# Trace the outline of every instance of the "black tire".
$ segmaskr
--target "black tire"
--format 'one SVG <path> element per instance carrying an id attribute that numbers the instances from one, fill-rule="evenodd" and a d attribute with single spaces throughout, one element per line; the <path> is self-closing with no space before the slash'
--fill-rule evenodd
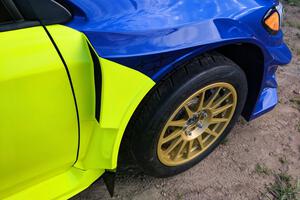
<path id="1" fill-rule="evenodd" d="M 247 80 L 243 70 L 229 59 L 217 53 L 211 53 L 199 57 L 180 67 L 174 72 L 168 75 L 164 80 L 157 84 L 145 98 L 142 103 L 138 108 L 128 126 L 125 133 L 129 139 L 131 153 L 138 164 L 146 174 L 156 177 L 166 177 L 178 174 L 190 168 L 202 160 L 214 150 L 226 136 L 233 127 L 241 113 L 247 96 Z M 237 104 L 236 109 L 230 122 L 225 130 L 219 138 L 203 153 L 189 162 L 176 166 L 167 166 L 160 162 L 157 153 L 157 145 L 160 133 L 166 122 L 178 106 L 193 93 L 203 87 L 214 82 L 226 82 L 231 84 L 236 89 L 237 95 Z"/>

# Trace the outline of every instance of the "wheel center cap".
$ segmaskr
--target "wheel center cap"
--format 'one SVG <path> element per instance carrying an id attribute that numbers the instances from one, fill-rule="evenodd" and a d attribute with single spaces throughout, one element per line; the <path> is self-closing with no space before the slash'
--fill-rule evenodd
<path id="1" fill-rule="evenodd" d="M 198 114 L 193 115 L 191 118 L 188 119 L 186 125 L 187 123 L 187 126 L 195 125 L 199 120 L 200 119 Z"/>
<path id="2" fill-rule="evenodd" d="M 184 128 L 186 140 L 192 140 L 202 134 L 207 127 L 208 126 L 209 116 L 210 116 L 207 111 L 202 111 L 200 112 L 195 114 L 190 118 L 186 121 L 186 125 Z"/>

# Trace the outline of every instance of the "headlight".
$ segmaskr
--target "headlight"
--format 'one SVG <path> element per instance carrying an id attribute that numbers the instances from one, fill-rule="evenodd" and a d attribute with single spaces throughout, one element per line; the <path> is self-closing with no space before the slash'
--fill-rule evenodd
<path id="1" fill-rule="evenodd" d="M 283 7 L 281 3 L 279 3 L 276 7 L 269 10 L 266 14 L 264 18 L 263 23 L 265 27 L 271 34 L 275 34 L 279 31 L 281 27 L 283 11 Z"/>

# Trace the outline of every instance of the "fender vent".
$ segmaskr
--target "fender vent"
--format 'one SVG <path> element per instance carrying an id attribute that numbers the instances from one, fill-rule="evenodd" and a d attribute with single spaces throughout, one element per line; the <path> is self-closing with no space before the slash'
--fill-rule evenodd
<path id="1" fill-rule="evenodd" d="M 101 67 L 98 56 L 96 54 L 92 47 L 88 44 L 89 45 L 89 49 L 91 54 L 94 66 L 94 74 L 95 92 L 95 117 L 98 122 L 100 122 L 100 118 L 101 102 L 101 90 L 102 80 Z"/>

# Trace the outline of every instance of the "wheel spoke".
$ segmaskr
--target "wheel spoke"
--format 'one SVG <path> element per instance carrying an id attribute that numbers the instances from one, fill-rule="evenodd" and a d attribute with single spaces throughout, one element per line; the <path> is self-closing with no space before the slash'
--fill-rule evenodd
<path id="1" fill-rule="evenodd" d="M 211 107 L 211 106 L 215 100 L 219 93 L 221 89 L 222 88 L 218 88 L 209 98 L 206 105 L 204 106 L 207 108 Z"/>
<path id="2" fill-rule="evenodd" d="M 170 133 L 170 135 L 166 136 L 168 137 L 163 138 L 161 144 L 163 144 L 170 141 L 175 139 L 181 135 L 182 131 L 183 130 L 179 129 L 177 130 L 173 131 L 175 132 Z"/>
<path id="3" fill-rule="evenodd" d="M 218 128 L 220 126 L 220 122 L 219 124 L 216 124 L 212 130 L 215 132 Z"/>
<path id="4" fill-rule="evenodd" d="M 181 137 L 179 138 L 175 141 L 173 141 L 171 145 L 166 149 L 165 153 L 168 154 L 173 150 L 174 150 L 175 147 L 179 144 L 181 144 L 179 143 L 183 140 Z"/>
<path id="5" fill-rule="evenodd" d="M 218 135 L 217 133 L 208 128 L 204 130 L 206 131 L 205 132 L 209 134 L 210 135 L 214 136 L 215 137 L 219 136 Z"/>
<path id="6" fill-rule="evenodd" d="M 181 154 L 180 154 L 185 146 L 186 146 L 187 141 L 186 140 L 182 140 L 184 141 L 182 142 L 180 147 L 175 156 L 175 159 L 179 157 Z"/>
<path id="7" fill-rule="evenodd" d="M 213 109 L 217 108 L 223 101 L 224 103 L 224 99 L 225 101 L 232 93 L 231 92 L 227 92 L 227 93 L 218 99 L 212 106 Z"/>
<path id="8" fill-rule="evenodd" d="M 213 115 L 214 116 L 215 116 L 219 114 L 232 107 L 234 105 L 232 104 L 229 104 L 225 105 L 217 109 L 214 109 L 212 113 Z"/>
<path id="9" fill-rule="evenodd" d="M 184 107 L 186 111 L 186 113 L 187 113 L 189 118 L 191 118 L 193 115 L 193 111 L 187 106 L 189 105 L 185 105 Z"/>
<path id="10" fill-rule="evenodd" d="M 207 142 L 207 141 L 211 136 L 212 135 L 208 135 L 203 139 L 203 143 Z"/>
<path id="11" fill-rule="evenodd" d="M 204 102 L 205 96 L 205 90 L 204 93 L 203 91 L 199 97 L 200 98 L 199 101 L 200 101 L 197 110 L 196 108 L 196 112 L 198 112 L 203 109 Z"/>
<path id="12" fill-rule="evenodd" d="M 183 127 L 185 125 L 186 121 L 187 120 L 181 119 L 180 120 L 172 121 L 168 123 L 168 126 L 181 127 Z"/>
<path id="13" fill-rule="evenodd" d="M 191 141 L 189 141 L 187 154 L 187 158 L 190 158 L 193 144 L 193 140 Z"/>
<path id="14" fill-rule="evenodd" d="M 202 137 L 202 136 L 201 134 L 198 138 L 197 136 L 197 139 L 200 145 L 201 149 L 204 149 L 204 143 Z"/>
<path id="15" fill-rule="evenodd" d="M 230 119 L 226 118 L 213 118 L 210 120 L 210 124 L 218 124 L 224 122 L 226 122 Z"/>

